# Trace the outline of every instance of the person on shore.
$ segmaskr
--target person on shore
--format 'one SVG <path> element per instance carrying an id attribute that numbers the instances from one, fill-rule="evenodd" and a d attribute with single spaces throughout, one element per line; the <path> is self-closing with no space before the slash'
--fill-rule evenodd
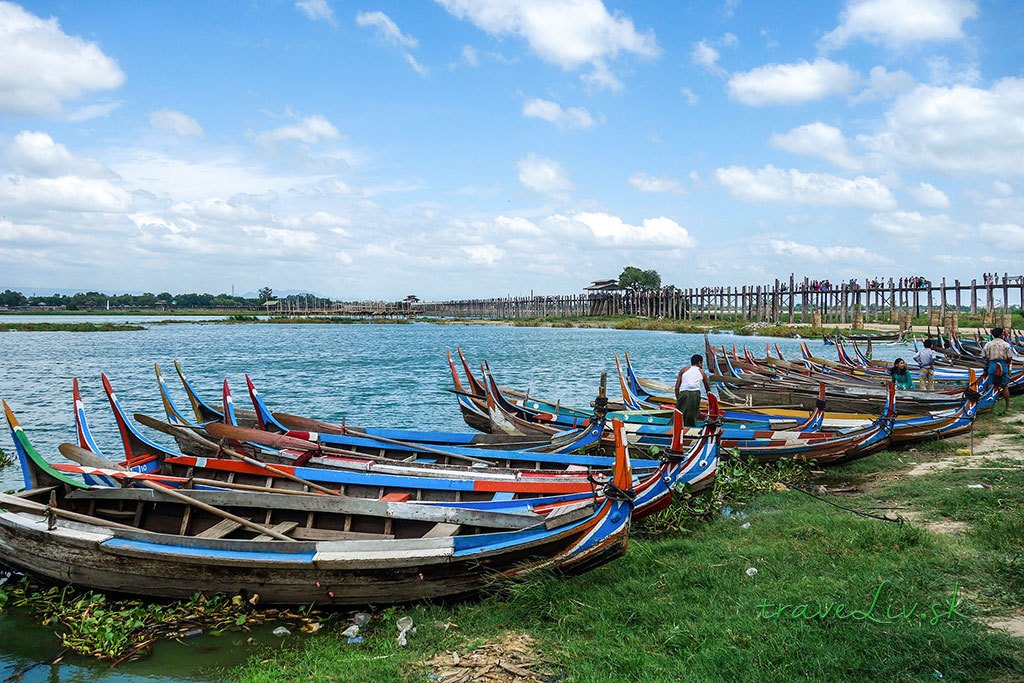
<path id="1" fill-rule="evenodd" d="M 917 363 L 920 369 L 919 378 L 922 383 L 925 390 L 930 391 L 934 391 L 934 367 L 935 361 L 941 356 L 933 350 L 934 344 L 932 339 L 926 339 L 924 342 L 924 348 L 920 350 L 913 356 L 913 360 Z"/>
<path id="2" fill-rule="evenodd" d="M 689 366 L 681 369 L 678 375 L 675 385 L 676 409 L 682 413 L 684 427 L 696 427 L 699 414 L 701 395 L 700 389 L 702 384 L 706 392 L 710 393 L 711 389 L 709 380 L 703 369 L 703 358 L 700 354 L 696 354 L 691 357 Z"/>
<path id="3" fill-rule="evenodd" d="M 913 379 L 907 366 L 903 359 L 897 358 L 890 370 L 890 374 L 897 389 L 901 389 L 912 390 L 916 388 Z"/>
<path id="4" fill-rule="evenodd" d="M 1005 412 L 1010 411 L 1010 394 L 1009 390 L 1010 372 L 1010 362 L 1013 357 L 1013 350 L 1011 345 L 1003 339 L 1004 331 L 1000 326 L 991 330 L 992 339 L 983 346 L 982 355 L 987 362 L 986 371 L 990 376 L 994 386 L 1003 398 L 1005 403 Z"/>

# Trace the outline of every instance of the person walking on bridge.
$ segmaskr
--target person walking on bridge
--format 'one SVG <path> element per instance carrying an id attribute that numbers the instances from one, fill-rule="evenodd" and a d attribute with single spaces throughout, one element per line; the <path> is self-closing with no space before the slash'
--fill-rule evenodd
<path id="1" fill-rule="evenodd" d="M 696 427 L 699 414 L 701 395 L 700 389 L 702 384 L 708 394 L 711 390 L 709 379 L 703 370 L 703 357 L 699 354 L 694 354 L 690 360 L 690 366 L 680 369 L 675 385 L 676 409 L 682 413 L 684 427 Z"/>

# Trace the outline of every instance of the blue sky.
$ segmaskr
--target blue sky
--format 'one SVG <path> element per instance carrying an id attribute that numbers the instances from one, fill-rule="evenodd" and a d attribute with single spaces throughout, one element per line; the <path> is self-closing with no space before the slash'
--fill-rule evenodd
<path id="1" fill-rule="evenodd" d="M 858 0 L 801 4 L 722 0 L 692 3 L 582 0 L 455 0 L 355 3 L 336 0 L 276 0 L 216 3 L 0 2 L 0 287 L 100 289 L 110 291 L 253 291 L 262 285 L 347 298 L 438 298 L 576 292 L 592 279 L 616 276 L 626 264 L 655 269 L 677 286 L 740 285 L 796 274 L 825 279 L 914 275 L 968 279 L 989 271 L 1020 273 L 1024 254 L 1024 60 L 1024 3 L 1001 0 Z"/>

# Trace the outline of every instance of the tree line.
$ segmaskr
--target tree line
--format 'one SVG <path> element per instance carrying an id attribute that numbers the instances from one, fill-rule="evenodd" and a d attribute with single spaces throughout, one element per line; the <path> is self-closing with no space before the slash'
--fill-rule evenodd
<path id="1" fill-rule="evenodd" d="M 133 294 L 110 294 L 93 291 L 76 293 L 71 295 L 59 294 L 45 296 L 28 295 L 9 289 L 0 292 L 0 307 L 19 308 L 33 306 L 54 307 L 72 310 L 106 309 L 109 301 L 109 308 L 138 308 L 149 309 L 158 307 L 196 309 L 254 308 L 274 299 L 271 287 L 261 288 L 257 297 L 252 298 L 227 294 L 193 293 L 172 294 L 168 292 Z M 313 308 L 329 306 L 330 299 L 308 294 L 296 294 L 278 299 L 282 308 Z"/>

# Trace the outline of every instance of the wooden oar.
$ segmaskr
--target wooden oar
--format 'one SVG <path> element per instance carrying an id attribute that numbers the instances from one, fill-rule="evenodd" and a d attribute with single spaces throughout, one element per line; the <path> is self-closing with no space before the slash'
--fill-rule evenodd
<path id="1" fill-rule="evenodd" d="M 415 444 L 385 437 L 371 434 L 352 428 L 347 428 L 347 433 L 352 435 L 379 441 L 383 443 L 408 447 L 427 453 L 441 455 L 450 458 L 463 459 L 471 462 L 487 464 L 494 464 L 486 460 L 451 452 L 441 449 L 437 449 L 419 444 Z"/>
<path id="2" fill-rule="evenodd" d="M 58 449 L 64 457 L 83 466 L 92 467 L 102 470 L 111 470 L 111 475 L 115 477 L 114 472 L 131 472 L 118 464 L 72 444 L 61 444 Z M 226 489 L 263 493 L 269 493 L 305 496 L 315 496 L 320 494 L 310 492 L 244 484 L 190 476 L 189 480 L 195 484 Z"/>
<path id="3" fill-rule="evenodd" d="M 192 427 L 167 423 L 141 414 L 136 414 L 135 418 L 147 426 L 172 436 L 184 438 L 196 443 L 198 447 L 214 452 L 227 454 L 234 457 L 243 458 L 248 456 L 223 446 L 223 440 L 241 438 L 236 436 L 224 437 L 219 441 L 215 441 L 201 434 L 209 434 L 201 427 Z M 345 456 L 361 460 L 384 463 L 407 462 L 386 457 L 336 448 L 327 448 L 320 444 L 290 437 L 286 437 L 292 439 L 290 450 L 308 451 L 330 456 Z M 254 436 L 263 435 L 261 438 L 245 439 L 258 444 L 261 439 L 265 442 L 277 442 L 280 449 L 282 436 L 257 430 Z M 210 423 L 225 426 L 220 423 Z M 227 429 L 240 429 L 229 427 Z"/>
<path id="4" fill-rule="evenodd" d="M 330 495 L 343 496 L 339 491 L 323 486 L 284 470 L 228 448 L 219 448 L 221 452 L 254 466 L 308 487 L 312 489 Z M 162 431 L 167 424 L 143 414 L 135 414 L 134 419 L 142 425 Z"/>
<path id="5" fill-rule="evenodd" d="M 137 528 L 116 522 L 92 516 L 64 510 L 9 494 L 0 493 L 0 506 L 18 508 L 44 514 L 50 512 L 56 516 L 73 521 L 117 529 L 132 531 L 138 531 Z"/>
<path id="6" fill-rule="evenodd" d="M 295 542 L 296 540 L 267 527 L 198 500 L 178 491 L 144 479 L 135 478 L 131 481 L 138 485 L 158 492 L 166 496 L 210 513 L 221 518 L 232 521 L 259 533 L 268 535 L 279 540 Z M 68 448 L 61 448 L 62 454 L 71 453 L 78 455 L 77 450 L 94 456 L 96 455 L 70 444 L 62 444 Z"/>
<path id="7" fill-rule="evenodd" d="M 294 437 L 245 428 L 235 427 L 218 423 L 210 423 L 204 427 L 208 433 L 216 438 L 224 438 L 245 441 L 250 441 L 275 448 L 288 448 L 309 451 L 321 450 L 328 453 L 342 450 L 326 445 Z M 370 435 L 357 431 L 349 430 L 353 435 L 368 438 L 386 443 L 404 446 L 414 450 L 475 463 L 493 465 L 493 462 L 483 459 L 387 438 Z M 356 451 L 347 451 L 347 453 L 366 456 Z"/>
<path id="8" fill-rule="evenodd" d="M 135 480 L 142 486 L 153 490 L 184 503 L 244 526 L 263 535 L 268 535 L 279 540 L 293 542 L 298 541 L 275 530 L 203 502 L 184 494 L 177 490 L 168 488 L 146 480 Z"/>
<path id="9" fill-rule="evenodd" d="M 298 429 L 338 435 L 344 435 L 348 428 L 344 426 L 318 420 L 307 418 L 286 413 L 275 413 L 272 415 L 290 429 Z"/>

